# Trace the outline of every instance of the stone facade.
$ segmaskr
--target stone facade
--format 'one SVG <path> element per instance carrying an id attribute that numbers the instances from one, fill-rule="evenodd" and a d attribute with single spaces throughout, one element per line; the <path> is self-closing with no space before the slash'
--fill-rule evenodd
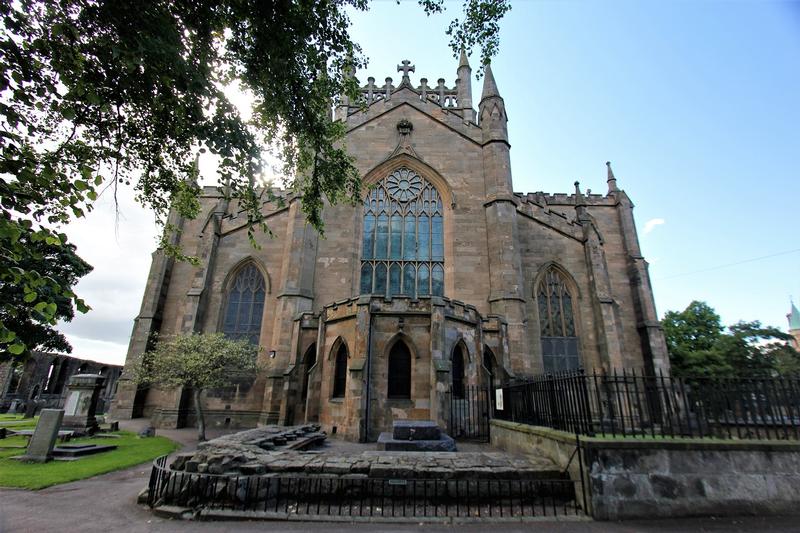
<path id="1" fill-rule="evenodd" d="M 472 106 L 470 66 L 462 56 L 455 86 L 412 84 L 406 67 L 399 85 L 376 86 L 372 77 L 363 88 L 364 107 L 343 98 L 333 117 L 347 125 L 346 144 L 363 176 L 365 205 L 328 205 L 324 211 L 325 238 L 305 223 L 298 198 L 285 194 L 285 206 L 265 202 L 262 212 L 274 236 L 256 235 L 260 249 L 253 248 L 246 237 L 246 220 L 212 188 L 203 189 L 203 214 L 194 220 L 170 219 L 181 231 L 174 241 L 203 260 L 199 267 L 176 262 L 155 251 L 141 310 L 130 341 L 127 366 L 138 364 L 154 334 L 213 331 L 248 335 L 262 346 L 264 373 L 227 391 L 216 391 L 207 397 L 211 424 L 238 426 L 318 422 L 325 430 L 355 440 L 374 440 L 398 418 L 434 420 L 445 428 L 449 409 L 448 391 L 533 375 L 559 366 L 668 368 L 666 348 L 656 314 L 647 267 L 639 248 L 630 199 L 618 186 L 609 165 L 607 194 L 582 194 L 577 183 L 574 194 L 514 193 L 512 184 L 506 107 L 488 66 L 477 111 Z M 124 375 L 113 411 L 119 417 L 150 416 L 162 427 L 192 423 L 187 391 L 138 388 Z M 237 310 L 246 308 L 259 316 L 243 323 Z M 573 359 L 560 359 L 560 349 Z"/>
<path id="2" fill-rule="evenodd" d="M 24 361 L 0 363 L 0 412 L 6 412 L 15 400 L 22 405 L 34 399 L 39 403 L 38 408 L 63 408 L 66 396 L 66 386 L 70 377 L 77 374 L 98 374 L 105 377 L 104 385 L 98 400 L 98 414 L 107 412 L 116 389 L 117 380 L 122 372 L 122 366 L 106 364 L 94 361 L 81 359 L 68 355 L 39 352 L 35 352 Z M 17 410 L 22 413 L 21 406 Z"/>

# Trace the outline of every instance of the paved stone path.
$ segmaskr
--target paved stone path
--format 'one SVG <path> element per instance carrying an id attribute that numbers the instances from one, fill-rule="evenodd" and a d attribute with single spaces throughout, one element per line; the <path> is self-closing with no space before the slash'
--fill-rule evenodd
<path id="1" fill-rule="evenodd" d="M 146 508 L 136 505 L 135 497 L 146 484 L 150 473 L 150 464 L 146 463 L 129 469 L 33 492 L 13 489 L 0 489 L 0 533 L 23 533 L 120 532 L 129 533 L 152 532 L 209 532 L 213 531 L 260 532 L 267 530 L 275 532 L 323 531 L 327 533 L 344 533 L 356 531 L 402 532 L 419 531 L 422 527 L 417 524 L 361 524 L 237 522 L 211 523 L 173 521 L 153 516 Z M 666 533 L 690 531 L 723 532 L 768 531 L 789 532 L 798 530 L 799 517 L 729 517 L 676 520 L 641 521 L 620 523 L 547 521 L 523 524 L 491 523 L 492 531 L 529 533 L 536 530 L 550 532 L 587 532 L 594 533 L 617 532 L 625 533 L 642 532 Z M 157 432 L 184 444 L 184 451 L 193 448 L 196 433 L 193 429 Z M 457 525 L 458 531 L 465 533 L 478 532 L 485 533 L 487 524 Z M 347 450 L 358 449 L 352 443 L 331 440 L 326 448 Z M 427 524 L 424 531 L 434 533 L 453 531 L 454 527 Z M 142 424 L 122 423 L 123 429 L 137 430 Z M 221 432 L 209 432 L 210 436 L 216 436 Z"/>

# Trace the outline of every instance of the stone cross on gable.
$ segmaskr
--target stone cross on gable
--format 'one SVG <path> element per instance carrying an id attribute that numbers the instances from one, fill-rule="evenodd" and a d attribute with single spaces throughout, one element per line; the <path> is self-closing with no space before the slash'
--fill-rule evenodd
<path id="1" fill-rule="evenodd" d="M 415 66 L 410 64 L 410 60 L 401 60 L 402 65 L 397 65 L 397 72 L 403 71 L 403 76 L 402 83 L 410 83 L 409 72 L 415 72 Z"/>

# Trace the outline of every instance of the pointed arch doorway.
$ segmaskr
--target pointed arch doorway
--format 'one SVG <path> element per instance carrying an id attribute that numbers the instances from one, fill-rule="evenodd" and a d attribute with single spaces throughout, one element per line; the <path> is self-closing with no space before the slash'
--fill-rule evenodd
<path id="1" fill-rule="evenodd" d="M 451 353 L 451 385 L 448 393 L 449 401 L 449 413 L 448 434 L 458 440 L 468 440 L 482 442 L 489 442 L 489 420 L 491 408 L 488 389 L 481 378 L 475 375 L 475 370 L 481 365 L 471 361 L 469 351 L 463 341 L 459 341 Z"/>
<path id="2" fill-rule="evenodd" d="M 300 386 L 300 405 L 302 418 L 306 423 L 318 421 L 319 400 L 318 387 L 315 387 L 315 378 L 317 375 L 317 347 L 316 343 L 312 343 L 307 349 L 304 355 L 299 370 L 298 368 L 301 381 Z"/>

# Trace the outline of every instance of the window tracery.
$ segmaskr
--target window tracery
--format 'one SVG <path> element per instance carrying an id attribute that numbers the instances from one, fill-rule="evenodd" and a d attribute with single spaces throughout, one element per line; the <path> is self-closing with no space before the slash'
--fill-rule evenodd
<path id="1" fill-rule="evenodd" d="M 556 372 L 575 369 L 581 367 L 573 310 L 572 297 L 562 274 L 555 267 L 550 267 L 540 282 L 537 288 L 537 302 L 539 314 L 542 353 L 545 372 Z"/>
<path id="2" fill-rule="evenodd" d="M 258 345 L 259 341 L 266 289 L 264 277 L 253 263 L 247 263 L 237 274 L 228 291 L 223 323 L 223 333 L 228 337 L 234 339 L 247 339 L 250 343 Z"/>
<path id="3" fill-rule="evenodd" d="M 444 294 L 444 277 L 443 210 L 441 197 L 433 185 L 408 167 L 401 167 L 380 181 L 367 195 L 364 201 L 364 217 L 360 293 L 365 294 L 423 296 Z"/>

